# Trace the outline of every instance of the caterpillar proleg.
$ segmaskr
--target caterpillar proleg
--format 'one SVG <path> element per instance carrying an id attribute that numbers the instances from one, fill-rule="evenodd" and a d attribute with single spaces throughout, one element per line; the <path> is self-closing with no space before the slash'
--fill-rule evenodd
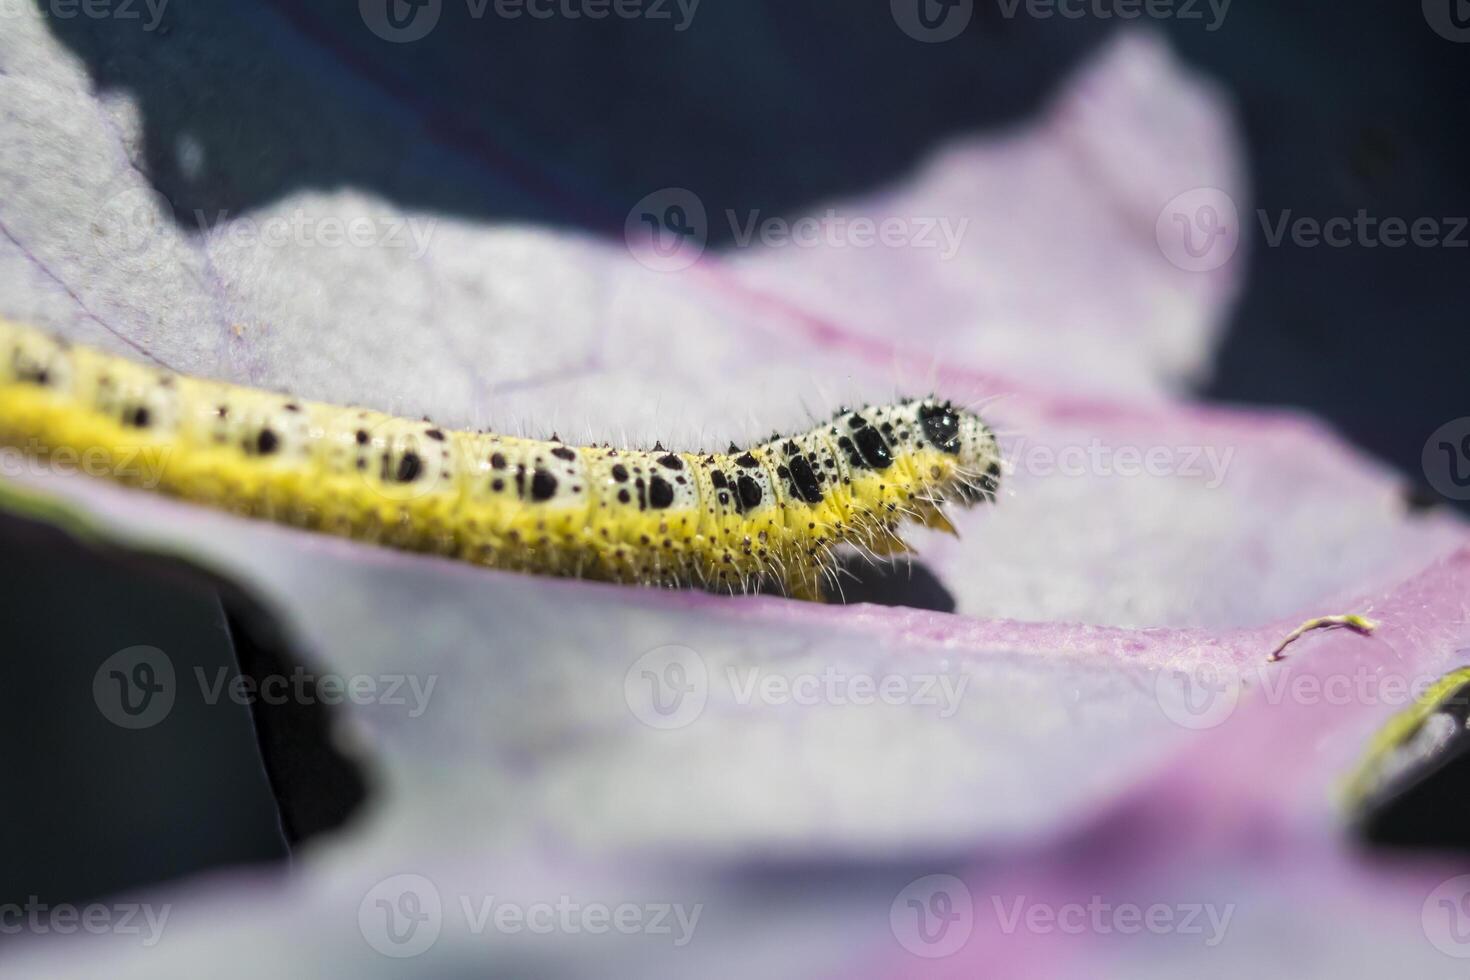
<path id="1" fill-rule="evenodd" d="M 897 530 L 904 520 L 953 532 L 941 506 L 994 500 L 1001 471 L 997 440 L 978 415 L 931 398 L 848 410 L 804 433 L 715 454 L 584 446 L 439 428 L 429 422 L 293 399 L 288 396 L 180 375 L 85 348 L 0 319 L 0 443 L 30 453 L 100 453 L 106 477 L 238 513 L 402 549 L 441 554 L 501 569 L 621 582 L 742 592 L 772 581 L 794 597 L 819 599 L 840 545 L 888 555 L 906 550 Z"/>

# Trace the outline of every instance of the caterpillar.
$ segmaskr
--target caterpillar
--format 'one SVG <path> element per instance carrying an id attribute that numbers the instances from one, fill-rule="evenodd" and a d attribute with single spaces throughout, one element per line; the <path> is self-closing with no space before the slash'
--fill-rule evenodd
<path id="1" fill-rule="evenodd" d="M 1374 804 L 1382 804 L 1389 791 L 1399 789 L 1433 773 L 1439 762 L 1463 752 L 1465 747 L 1464 733 L 1470 723 L 1470 668 L 1461 667 L 1446 674 L 1427 686 L 1412 704 L 1395 714 L 1375 733 L 1356 770 L 1343 787 L 1342 800 L 1349 809 L 1366 818 Z"/>
<path id="2" fill-rule="evenodd" d="M 0 318 L 0 443 L 35 457 L 64 451 L 100 455 L 104 477 L 241 514 L 401 549 L 438 554 L 511 571 L 738 593 L 772 585 L 793 597 L 820 601 L 842 545 L 885 556 L 909 550 L 897 533 L 904 520 L 954 533 L 941 505 L 994 501 L 1002 470 L 995 436 L 976 413 L 930 398 L 843 411 L 807 432 L 721 453 L 585 446 L 440 428 L 430 423 L 191 377 L 85 348 Z"/>

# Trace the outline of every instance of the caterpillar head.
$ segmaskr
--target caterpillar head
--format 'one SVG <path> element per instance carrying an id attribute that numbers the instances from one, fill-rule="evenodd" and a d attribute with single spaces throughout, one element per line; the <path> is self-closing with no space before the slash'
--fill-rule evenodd
<path id="1" fill-rule="evenodd" d="M 914 403 L 913 408 L 916 428 L 926 442 L 940 451 L 955 456 L 959 478 L 953 490 L 953 498 L 966 505 L 994 501 L 1002 472 L 1000 451 L 994 434 L 977 413 L 955 406 L 949 401 L 941 402 L 931 398 Z"/>

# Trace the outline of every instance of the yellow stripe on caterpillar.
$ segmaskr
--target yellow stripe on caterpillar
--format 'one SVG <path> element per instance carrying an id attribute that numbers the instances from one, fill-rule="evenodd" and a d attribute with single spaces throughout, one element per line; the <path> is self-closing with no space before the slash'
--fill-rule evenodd
<path id="1" fill-rule="evenodd" d="M 397 548 L 434 553 L 514 571 L 664 586 L 697 586 L 739 593 L 773 581 L 794 596 L 817 599 L 842 544 L 884 555 L 905 550 L 896 528 L 905 520 L 954 532 L 940 505 L 994 500 L 1001 471 L 996 439 L 978 415 L 929 398 L 847 411 L 804 433 L 720 454 L 587 446 L 440 429 L 432 424 L 178 375 L 54 339 L 41 332 L 0 319 L 0 443 L 33 454 L 89 454 L 99 475 L 230 511 Z"/>

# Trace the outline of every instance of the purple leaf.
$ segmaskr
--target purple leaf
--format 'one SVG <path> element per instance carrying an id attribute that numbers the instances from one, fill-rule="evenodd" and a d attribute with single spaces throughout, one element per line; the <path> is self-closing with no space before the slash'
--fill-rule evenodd
<path id="1" fill-rule="evenodd" d="M 5 965 L 55 975 L 120 974 L 318 972 L 396 976 L 400 954 L 438 929 L 415 966 L 433 972 L 705 974 L 1174 975 L 1203 945 L 1221 976 L 1268 962 L 1332 965 L 1339 974 L 1446 974 L 1433 889 L 1448 873 L 1372 863 L 1354 851 L 1332 797 L 1393 699 L 1306 697 L 1291 680 L 1436 675 L 1464 661 L 1465 528 L 1457 519 L 1409 514 L 1398 481 L 1309 419 L 1189 405 L 1175 396 L 1204 371 L 1243 263 L 1186 271 L 1158 229 L 1179 195 L 1211 187 L 1243 207 L 1235 138 L 1219 98 L 1182 72 L 1152 35 L 1123 35 L 1035 122 L 1003 137 L 967 140 L 938 153 L 910 181 L 831 208 L 848 218 L 950 218 L 954 249 L 765 244 L 658 273 L 616 242 L 411 213 L 357 192 L 304 193 L 183 232 L 137 168 L 137 113 L 126 99 L 100 100 L 29 12 L 0 36 L 0 312 L 109 349 L 190 372 L 470 426 L 711 446 L 795 425 L 839 402 L 928 390 L 984 407 L 1004 435 L 1012 468 L 1000 503 L 965 515 L 960 542 L 918 536 L 921 557 L 956 599 L 957 613 L 636 590 L 491 572 L 251 522 L 79 478 L 5 470 L 129 548 L 180 555 L 251 590 L 280 620 L 308 669 L 349 678 L 401 678 L 400 700 L 342 704 L 339 733 L 376 787 L 362 819 L 304 853 L 292 875 L 224 873 L 137 899 L 175 907 L 156 946 L 131 935 L 33 937 Z M 495 927 L 489 897 L 523 914 L 538 902 L 670 912 L 670 933 Z M 1374 633 L 1308 632 L 1272 667 L 1267 654 L 1307 617 L 1365 611 L 1381 624 Z M 1167 909 L 1173 928 L 1130 930 L 1117 906 Z M 322 235 L 355 222 L 379 236 L 366 245 L 331 247 Z M 392 914 L 426 931 L 400 945 L 386 931 Z M 1177 920 L 1192 906 L 1206 931 L 1187 931 Z M 1088 903 L 1112 907 L 1100 928 Z"/>

